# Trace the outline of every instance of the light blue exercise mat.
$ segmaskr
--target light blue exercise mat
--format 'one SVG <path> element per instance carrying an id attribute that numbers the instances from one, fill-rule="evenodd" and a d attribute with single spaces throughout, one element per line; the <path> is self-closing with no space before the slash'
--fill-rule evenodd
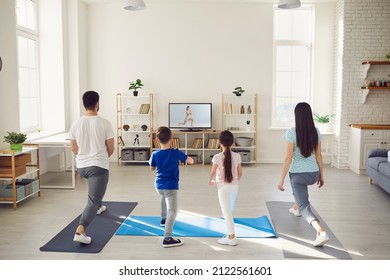
<path id="1" fill-rule="evenodd" d="M 194 237 L 220 237 L 226 234 L 226 226 L 225 221 L 221 218 L 216 218 L 200 216 L 179 216 L 176 219 L 173 230 L 173 236 Z M 152 236 L 164 236 L 164 227 L 160 226 L 160 217 L 154 216 L 135 216 L 129 215 L 116 232 L 116 235 Z M 276 237 L 276 234 L 267 216 L 263 216 L 255 218 L 234 218 L 235 226 L 236 236 L 243 238 L 261 238 Z"/>

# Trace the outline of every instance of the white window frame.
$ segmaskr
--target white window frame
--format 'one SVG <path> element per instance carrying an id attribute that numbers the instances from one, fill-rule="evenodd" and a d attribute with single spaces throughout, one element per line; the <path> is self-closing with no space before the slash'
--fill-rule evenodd
<path id="1" fill-rule="evenodd" d="M 35 116 L 37 120 L 35 124 L 27 126 L 27 125 L 23 123 L 23 116 L 22 118 L 23 111 L 19 107 L 20 121 L 20 128 L 21 132 L 26 133 L 34 132 L 40 128 L 41 124 L 41 113 L 40 87 L 39 54 L 39 48 L 38 21 L 38 5 L 37 0 L 25 0 L 33 2 L 35 6 L 34 11 L 34 25 L 35 29 L 31 29 L 18 24 L 18 20 L 16 20 L 17 49 L 18 47 L 19 37 L 26 38 L 35 41 L 35 66 L 36 72 L 35 79 L 36 79 L 35 83 L 36 87 L 35 91 L 36 95 L 32 97 L 25 97 L 21 96 L 20 75 L 20 71 L 21 67 L 19 63 L 19 56 L 18 59 L 18 86 L 19 104 L 21 104 L 23 100 L 34 98 L 36 103 L 37 115 Z M 15 2 L 15 12 L 17 15 L 17 0 Z"/>
<path id="2" fill-rule="evenodd" d="M 305 90 L 304 99 L 302 98 L 298 101 L 311 103 L 312 99 L 312 80 L 313 72 L 312 74 L 313 52 L 313 48 L 314 34 L 312 34 L 312 41 L 294 40 L 278 40 L 274 39 L 273 72 L 273 84 L 272 109 L 272 128 L 279 129 L 283 129 L 288 128 L 295 125 L 294 120 L 294 114 L 293 110 L 296 103 L 292 104 L 291 103 L 292 107 L 289 113 L 291 117 L 289 122 L 283 122 L 277 118 L 277 85 L 276 81 L 277 73 L 277 48 L 280 46 L 289 46 L 293 47 L 300 46 L 306 47 L 307 51 L 307 57 L 305 69 L 305 77 L 306 77 L 304 86 Z M 312 33 L 314 33 L 314 8 L 310 5 L 305 5 L 298 9 L 311 10 L 312 14 Z M 291 92 L 285 96 L 292 99 L 297 98 L 297 96 L 291 95 Z M 278 9 L 276 5 L 274 7 L 274 11 Z M 274 28 L 275 26 L 275 15 L 274 17 Z M 289 73 L 293 73 L 292 71 Z"/>

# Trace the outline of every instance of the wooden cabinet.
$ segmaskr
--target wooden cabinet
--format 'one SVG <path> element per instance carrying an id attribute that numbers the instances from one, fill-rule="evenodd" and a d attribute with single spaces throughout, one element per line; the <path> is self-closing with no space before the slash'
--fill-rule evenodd
<path id="1" fill-rule="evenodd" d="M 133 96 L 133 95 L 119 93 L 117 96 L 117 133 L 118 137 L 117 148 L 117 153 L 118 163 L 122 162 L 131 163 L 145 163 L 148 161 L 152 148 L 153 115 L 153 94 Z"/>
<path id="2" fill-rule="evenodd" d="M 232 149 L 240 153 L 242 158 L 242 163 L 256 163 L 257 145 L 257 94 L 244 94 L 241 96 L 236 96 L 233 94 L 222 94 L 222 104 L 223 108 L 222 113 L 222 126 L 223 130 L 228 130 L 232 132 L 236 140 L 236 144 Z"/>
<path id="3" fill-rule="evenodd" d="M 385 92 L 390 92 L 390 77 L 388 76 L 386 77 L 376 77 L 376 81 L 372 81 L 372 85 L 369 81 L 366 80 L 366 84 L 364 86 L 360 86 L 363 91 L 363 103 L 365 103 L 368 95 L 372 89 L 373 90 Z M 364 67 L 364 78 L 362 79 L 366 79 L 372 66 L 380 66 L 378 67 L 386 66 L 390 66 L 390 61 L 365 61 L 361 63 Z M 376 84 L 377 80 L 381 82 L 380 86 Z M 384 81 L 387 84 L 383 84 Z M 390 70 L 390 67 L 387 68 Z"/>
<path id="4" fill-rule="evenodd" d="M 18 203 L 23 200 L 36 194 L 40 195 L 40 181 L 39 158 L 39 145 L 35 144 L 23 144 L 23 150 L 19 152 L 8 150 L 0 150 L 0 178 L 1 182 L 0 189 L 0 203 L 11 204 L 13 205 L 13 209 L 16 209 Z"/>
<path id="5" fill-rule="evenodd" d="M 194 160 L 194 164 L 209 164 L 213 156 L 214 155 L 220 152 L 219 142 L 218 139 L 220 131 L 211 130 L 193 131 L 188 131 L 172 130 L 172 148 L 176 148 L 179 149 L 189 156 L 191 156 Z M 153 150 L 156 150 L 160 148 L 160 146 L 156 138 L 155 132 L 153 135 Z"/>
<path id="6" fill-rule="evenodd" d="M 390 149 L 390 125 L 351 125 L 350 130 L 349 160 L 349 166 L 351 170 L 358 174 L 365 174 L 367 155 L 368 150 L 377 148 Z"/>

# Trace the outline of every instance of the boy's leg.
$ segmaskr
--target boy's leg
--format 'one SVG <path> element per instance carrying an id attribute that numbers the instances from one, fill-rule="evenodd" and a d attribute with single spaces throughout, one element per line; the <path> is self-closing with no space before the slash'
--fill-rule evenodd
<path id="1" fill-rule="evenodd" d="M 171 237 L 172 235 L 173 228 L 177 213 L 177 206 L 178 208 L 177 201 L 177 195 L 178 191 L 176 190 L 163 190 L 165 198 L 165 200 L 167 208 L 167 217 L 165 225 L 164 237 Z"/>

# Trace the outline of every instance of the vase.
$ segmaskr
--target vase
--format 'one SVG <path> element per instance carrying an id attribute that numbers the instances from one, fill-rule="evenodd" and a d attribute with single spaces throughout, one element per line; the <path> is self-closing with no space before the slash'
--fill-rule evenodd
<path id="1" fill-rule="evenodd" d="M 329 123 L 317 123 L 316 127 L 317 125 L 317 127 L 320 131 L 320 133 L 324 133 L 329 132 Z"/>
<path id="2" fill-rule="evenodd" d="M 23 144 L 10 144 L 10 149 L 13 151 L 22 151 L 23 149 Z"/>

